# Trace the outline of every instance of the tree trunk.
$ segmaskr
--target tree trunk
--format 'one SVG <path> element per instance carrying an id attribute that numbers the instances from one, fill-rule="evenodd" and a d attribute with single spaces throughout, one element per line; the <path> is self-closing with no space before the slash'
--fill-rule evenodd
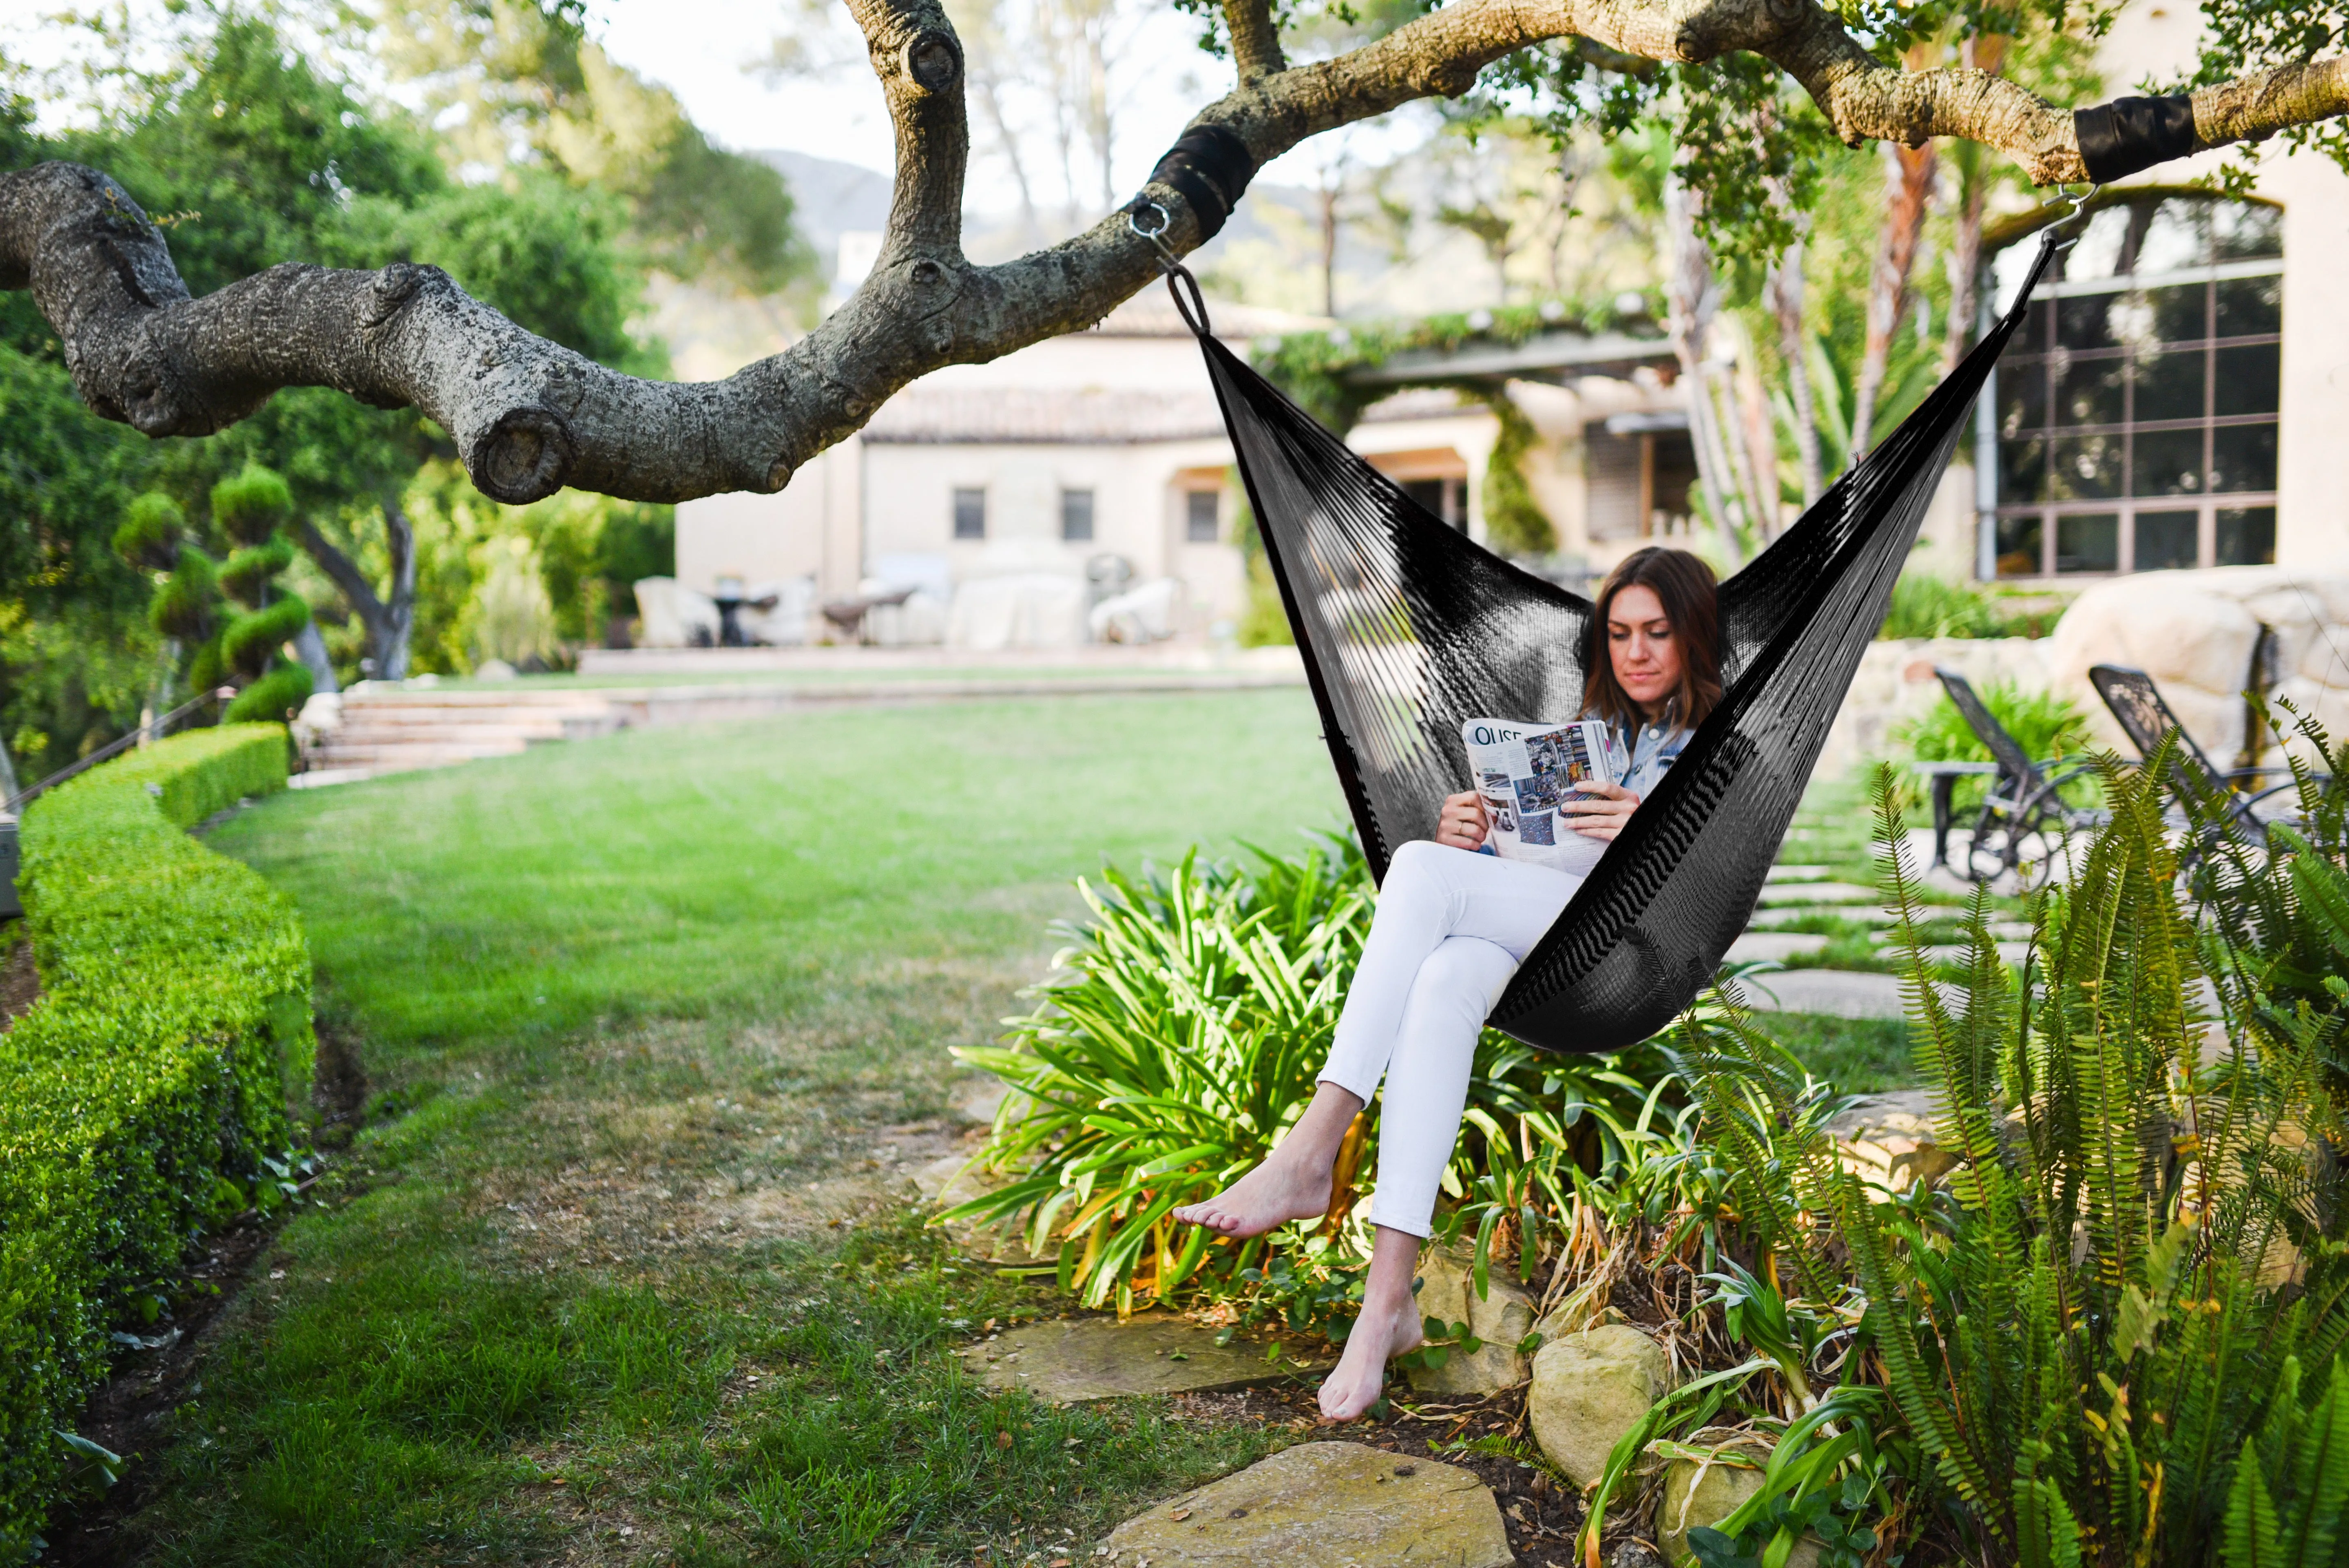
<path id="1" fill-rule="evenodd" d="M 388 496 L 381 500 L 391 573 L 388 598 L 379 596 L 365 573 L 307 518 L 296 520 L 297 541 L 336 586 L 362 624 L 367 637 L 372 677 L 389 681 L 406 678 L 414 610 L 416 571 L 413 526 L 396 500 Z"/>
<path id="2" fill-rule="evenodd" d="M 1951 303 L 1945 326 L 1942 363 L 1945 375 L 1971 346 L 1977 305 L 1977 284 L 1982 263 L 1983 225 L 1992 171 L 1991 160 L 1978 145 L 1962 141 L 1952 143 L 1951 160 L 1959 180 L 1951 248 L 1947 260 Z M 1995 76 L 2002 72 L 2007 40 L 1994 35 L 1963 40 L 1960 49 L 1961 65 Z"/>
<path id="3" fill-rule="evenodd" d="M 306 621 L 292 641 L 295 655 L 311 674 L 313 692 L 336 693 L 340 689 L 331 659 L 316 620 Z"/>
<path id="4" fill-rule="evenodd" d="M 1728 511 L 1727 496 L 1733 475 L 1723 451 L 1705 364 L 1705 346 L 1719 295 L 1710 254 L 1695 227 L 1697 197 L 1681 181 L 1676 171 L 1667 179 L 1664 193 L 1668 253 L 1667 329 L 1678 361 L 1702 490 L 1729 568 L 1735 570 L 1744 555 Z"/>
<path id="5" fill-rule="evenodd" d="M 1887 209 L 1869 288 L 1864 351 L 1856 381 L 1850 459 L 1856 464 L 1872 444 L 1872 428 L 1893 339 L 1909 306 L 1909 282 L 1938 169 L 1936 152 L 1930 142 L 1916 149 L 1883 143 L 1887 177 Z"/>
<path id="6" fill-rule="evenodd" d="M 1801 479 L 1804 508 L 1816 504 L 1824 490 L 1823 464 L 1818 433 L 1815 388 L 1811 378 L 1805 309 L 1806 246 L 1799 238 L 1782 253 L 1767 276 L 1764 297 L 1778 329 L 1780 353 L 1785 363 Z"/>

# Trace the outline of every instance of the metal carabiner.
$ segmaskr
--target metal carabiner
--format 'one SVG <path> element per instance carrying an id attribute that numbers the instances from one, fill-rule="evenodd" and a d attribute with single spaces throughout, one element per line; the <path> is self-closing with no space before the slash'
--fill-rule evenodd
<path id="1" fill-rule="evenodd" d="M 2072 212 L 2048 225 L 2049 241 L 2058 252 L 2068 251 L 2082 237 L 2092 212 L 2089 206 L 2103 188 L 2101 184 L 2092 182 L 2084 193 L 2076 197 L 2062 187 L 2058 187 L 2058 197 L 2072 201 L 2074 209 Z"/>
<path id="2" fill-rule="evenodd" d="M 1149 243 L 1156 253 L 1162 270 L 1171 274 L 1181 268 L 1181 258 L 1165 244 L 1163 237 L 1171 226 L 1171 214 L 1164 205 L 1154 201 L 1133 203 L 1127 208 L 1130 231 Z M 1143 211 L 1154 211 L 1159 219 L 1155 229 L 1144 229 L 1139 221 Z"/>

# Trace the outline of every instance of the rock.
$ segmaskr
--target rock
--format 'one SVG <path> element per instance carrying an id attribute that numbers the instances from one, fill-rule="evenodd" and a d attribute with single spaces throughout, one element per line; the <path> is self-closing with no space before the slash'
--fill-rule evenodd
<path id="1" fill-rule="evenodd" d="M 2247 736 L 2247 710 L 2240 693 L 2253 679 L 2252 661 L 2265 628 L 2269 645 L 2261 661 L 2277 696 L 2290 697 L 2340 734 L 2349 719 L 2349 664 L 2333 630 L 2349 616 L 2349 575 L 2292 568 L 2234 567 L 2131 575 L 2097 583 L 2073 602 L 2049 640 L 2049 662 L 2054 687 L 2072 696 L 2088 715 L 2096 742 L 2134 753 L 2087 681 L 2086 670 L 2096 662 L 2135 666 L 2151 675 L 2190 736 L 2221 769 L 2231 767 Z M 2261 759 L 2277 758 L 2271 745 Z"/>
<path id="2" fill-rule="evenodd" d="M 1440 1317 L 1447 1324 L 1467 1322 L 1471 1335 L 1485 1342 L 1474 1355 L 1451 1348 L 1442 1367 L 1413 1370 L 1408 1376 L 1413 1389 L 1429 1395 L 1481 1395 L 1516 1386 L 1528 1377 L 1527 1361 L 1516 1348 L 1535 1326 L 1535 1302 L 1497 1264 L 1488 1270 L 1486 1294 L 1479 1298 L 1474 1286 L 1472 1249 L 1464 1243 L 1447 1251 L 1424 1251 L 1419 1267 L 1418 1309 L 1422 1317 Z"/>
<path id="3" fill-rule="evenodd" d="M 1130 1520 L 1106 1538 L 1101 1554 L 1081 1560 L 1112 1568 L 1509 1568 L 1515 1562 L 1499 1510 L 1490 1491 L 1467 1470 L 1340 1441 L 1303 1443 Z"/>
<path id="4" fill-rule="evenodd" d="M 1215 1330 L 1169 1315 L 1150 1313 L 1122 1323 L 1109 1317 L 1064 1319 L 1033 1324 L 965 1347 L 957 1353 L 967 1367 L 993 1389 L 1020 1389 L 1057 1403 L 1073 1404 L 1127 1396 L 1226 1391 L 1266 1385 L 1328 1367 L 1327 1358 L 1300 1360 L 1285 1354 L 1278 1366 L 1267 1362 L 1264 1344 L 1240 1340 L 1217 1347 Z"/>
<path id="5" fill-rule="evenodd" d="M 1799 904 L 1881 903 L 1883 894 L 1874 888 L 1839 882 L 1803 882 L 1766 883 L 1759 895 L 1762 905 Z"/>
<path id="6" fill-rule="evenodd" d="M 1831 937 L 1821 934 L 1759 932 L 1749 930 L 1736 938 L 1723 955 L 1723 962 L 1733 964 L 1765 960 L 1781 962 L 1816 954 L 1828 946 Z"/>
<path id="7" fill-rule="evenodd" d="M 1661 1347 L 1642 1332 L 1625 1325 L 1602 1325 L 1540 1346 L 1534 1358 L 1526 1408 L 1537 1443 L 1575 1484 L 1585 1487 L 1600 1477 L 1611 1449 L 1672 1386 L 1669 1360 Z"/>
<path id="8" fill-rule="evenodd" d="M 1899 1018 L 1907 1016 L 1901 977 L 1894 975 L 1856 971 L 1806 969 L 1742 976 L 1737 988 L 1747 1007 L 1755 1012 L 1780 1011 L 1822 1014 L 1852 1018 Z"/>
<path id="9" fill-rule="evenodd" d="M 1657 1540 L 1672 1568 L 1686 1568 L 1697 1561 L 1687 1542 L 1688 1531 L 1697 1526 L 1715 1526 L 1762 1488 L 1762 1470 L 1716 1462 L 1706 1464 L 1679 1459 L 1666 1469 L 1664 1490 L 1656 1522 Z M 1817 1568 L 1822 1553 L 1819 1541 L 1807 1536 L 1796 1542 L 1787 1561 L 1787 1568 Z M 1766 1460 L 1766 1449 L 1754 1457 Z"/>

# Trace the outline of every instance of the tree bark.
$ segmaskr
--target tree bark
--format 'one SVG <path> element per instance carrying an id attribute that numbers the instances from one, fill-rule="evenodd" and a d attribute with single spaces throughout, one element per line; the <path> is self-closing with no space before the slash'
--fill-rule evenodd
<path id="1" fill-rule="evenodd" d="M 674 385 L 629 378 L 521 330 L 432 268 L 398 263 L 368 273 L 288 263 L 191 300 L 160 234 L 123 189 L 98 170 L 57 162 L 0 176 L 0 288 L 30 288 L 62 344 L 78 391 L 90 407 L 152 436 L 209 434 L 246 417 L 284 387 L 329 386 L 378 407 L 414 406 L 449 433 L 475 484 L 496 500 L 523 504 L 570 485 L 629 499 L 670 502 L 725 490 L 774 491 L 805 461 L 860 428 L 885 398 L 919 376 L 951 363 L 978 363 L 1093 323 L 1157 277 L 1154 255 L 1116 213 L 1057 244 L 998 266 L 973 266 L 960 250 L 960 211 L 968 148 L 962 48 L 938 0 L 847 0 L 894 117 L 896 148 L 894 201 L 879 263 L 844 305 L 785 352 L 712 384 Z M 1701 62 L 1739 49 L 1764 57 L 1795 78 L 1846 142 L 1964 137 L 2004 150 L 2043 184 L 2085 177 L 2071 111 L 1979 69 L 1899 70 L 1883 66 L 1816 0 L 1455 0 L 1371 43 L 1323 61 L 1287 67 L 1266 0 L 1231 0 L 1226 13 L 1239 82 L 1195 118 L 1239 136 L 1257 167 L 1311 136 L 1427 97 L 1464 93 L 1484 67 L 1521 47 L 1570 36 L 1581 57 L 1639 70 L 1642 61 Z M 2337 57 L 2258 73 L 2192 95 L 2198 151 L 2349 113 L 2349 65 Z M 1152 182 L 1143 192 L 1172 214 L 1165 243 L 1185 253 L 1202 242 L 1201 221 L 1174 188 Z"/>
<path id="2" fill-rule="evenodd" d="M 391 573 L 388 598 L 378 595 L 364 572 L 306 517 L 296 521 L 297 540 L 345 598 L 367 632 L 374 679 L 397 680 L 406 678 L 414 609 L 416 570 L 413 527 L 396 500 L 387 497 L 382 502 Z"/>
<path id="3" fill-rule="evenodd" d="M 1724 453 L 1706 365 L 1706 344 L 1719 294 L 1710 254 L 1696 229 L 1696 199 L 1674 172 L 1665 182 L 1664 196 L 1668 252 L 1667 332 L 1675 352 L 1702 492 L 1730 569 L 1742 565 L 1743 554 L 1727 507 L 1734 473 Z"/>
<path id="4" fill-rule="evenodd" d="M 1872 444 L 1872 430 L 1878 401 L 1888 367 L 1891 341 L 1909 306 L 1909 281 L 1938 171 L 1935 151 L 1930 143 L 1915 148 L 1887 144 L 1884 150 L 1887 173 L 1887 208 L 1868 294 L 1863 356 L 1855 380 L 1850 459 L 1855 465 Z"/>
<path id="5" fill-rule="evenodd" d="M 1765 281 L 1764 297 L 1778 329 L 1780 353 L 1785 364 L 1806 510 L 1816 502 L 1824 488 L 1823 464 L 1818 433 L 1815 391 L 1810 375 L 1807 340 L 1805 326 L 1805 243 L 1799 237 L 1777 258 Z"/>

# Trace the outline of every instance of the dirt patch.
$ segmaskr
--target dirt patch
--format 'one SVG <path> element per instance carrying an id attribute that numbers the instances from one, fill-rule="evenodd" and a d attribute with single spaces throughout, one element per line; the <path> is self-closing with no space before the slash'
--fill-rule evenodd
<path id="1" fill-rule="evenodd" d="M 241 1290 L 254 1259 L 266 1248 L 275 1226 L 253 1221 L 203 1239 L 163 1321 L 141 1328 L 123 1351 L 113 1376 L 90 1398 L 74 1429 L 127 1460 L 123 1478 L 74 1518 L 57 1522 L 44 1563 L 65 1568 L 108 1568 L 127 1561 L 128 1543 L 119 1539 L 119 1527 L 146 1502 L 154 1467 L 149 1461 L 167 1439 L 165 1427 L 169 1413 L 184 1399 L 211 1326 Z"/>
<path id="2" fill-rule="evenodd" d="M 336 1150 L 347 1150 L 364 1116 L 369 1086 L 356 1041 L 344 1030 L 322 1018 L 316 1024 L 316 1051 L 313 1078 L 312 1100 L 317 1118 L 316 1142 L 319 1148 Z"/>
<path id="3" fill-rule="evenodd" d="M 35 963 L 31 939 L 20 930 L 6 941 L 5 953 L 0 953 L 0 1033 L 4 1031 L 37 1002 L 43 994 Z"/>
<path id="4" fill-rule="evenodd" d="M 109 1379 L 90 1398 L 74 1429 L 127 1460 L 122 1479 L 74 1517 L 57 1522 L 44 1563 L 65 1568 L 109 1568 L 129 1561 L 119 1529 L 148 1501 L 155 1456 L 166 1440 L 166 1418 L 187 1397 L 212 1326 L 246 1284 L 254 1261 L 266 1248 L 291 1209 L 268 1221 L 250 1212 L 222 1231 L 200 1239 L 167 1310 L 156 1324 L 115 1336 L 120 1357 Z M 347 1149 L 363 1117 L 367 1087 L 353 1040 L 321 1021 L 313 1100 L 320 1119 L 316 1140 L 320 1149 Z"/>

